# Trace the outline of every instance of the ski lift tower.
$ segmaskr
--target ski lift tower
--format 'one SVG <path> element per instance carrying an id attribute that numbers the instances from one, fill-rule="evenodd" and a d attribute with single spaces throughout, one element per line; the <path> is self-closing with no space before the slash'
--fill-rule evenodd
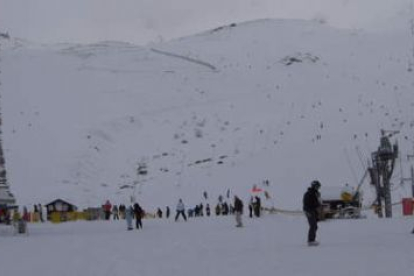
<path id="1" fill-rule="evenodd" d="M 139 185 L 138 190 L 138 194 L 141 194 L 141 190 L 143 183 L 144 180 L 141 178 L 148 174 L 148 170 L 147 166 L 145 162 L 141 162 L 137 164 L 139 165 L 138 166 L 136 170 L 136 175 L 137 179 L 134 182 L 133 194 L 131 197 L 131 203 L 135 203 L 136 202 L 136 198 L 135 196 L 137 185 Z"/>
<path id="2" fill-rule="evenodd" d="M 375 185 L 376 191 L 376 204 L 379 218 L 383 217 L 382 207 L 384 204 L 385 217 L 390 218 L 392 217 L 392 204 L 391 197 L 390 180 L 394 170 L 395 162 L 398 156 L 398 145 L 396 141 L 393 146 L 389 139 L 400 132 L 396 131 L 389 131 L 381 130 L 380 146 L 377 151 L 373 152 L 371 156 L 372 160 L 372 166 L 369 170 L 371 178 L 371 184 Z"/>
<path id="3" fill-rule="evenodd" d="M 2 130 L 2 114 L 0 109 L 0 205 L 10 205 L 15 204 L 15 199 L 13 194 L 9 191 L 9 187 L 7 182 L 6 171 L 4 153 L 3 149 Z M 9 38 L 8 34 L 6 34 L 0 33 L 0 38 L 9 39 Z M 1 102 L 1 94 L 0 96 L 0 104 Z M 0 84 L 1 86 L 1 81 Z"/>

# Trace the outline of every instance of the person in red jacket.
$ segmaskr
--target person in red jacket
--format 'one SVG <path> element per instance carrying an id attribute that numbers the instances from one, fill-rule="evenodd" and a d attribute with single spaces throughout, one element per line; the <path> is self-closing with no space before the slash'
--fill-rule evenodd
<path id="1" fill-rule="evenodd" d="M 103 207 L 103 208 L 105 215 L 105 220 L 109 220 L 110 218 L 111 213 L 112 209 L 112 206 L 109 200 L 107 200 Z"/>

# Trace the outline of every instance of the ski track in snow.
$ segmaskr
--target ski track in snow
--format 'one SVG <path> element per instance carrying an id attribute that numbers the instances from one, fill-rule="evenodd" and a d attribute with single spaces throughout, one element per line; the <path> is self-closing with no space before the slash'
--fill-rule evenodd
<path id="1" fill-rule="evenodd" d="M 215 72 L 217 72 L 218 71 L 216 67 L 213 65 L 207 62 L 197 59 L 192 58 L 185 56 L 169 52 L 160 50 L 153 48 L 151 48 L 151 51 L 155 52 L 155 53 L 163 55 L 180 59 L 193 63 L 199 65 L 206 67 L 210 69 Z"/>

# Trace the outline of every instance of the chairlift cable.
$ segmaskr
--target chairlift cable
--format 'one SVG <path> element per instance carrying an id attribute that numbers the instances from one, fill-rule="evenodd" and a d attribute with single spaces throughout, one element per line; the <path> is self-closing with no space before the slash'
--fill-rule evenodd
<path id="1" fill-rule="evenodd" d="M 351 162 L 350 161 L 349 155 L 348 154 L 346 148 L 342 149 L 344 150 L 345 156 L 346 159 L 349 167 L 354 178 L 356 184 L 357 182 L 358 184 L 358 179 L 357 177 L 354 169 Z"/>

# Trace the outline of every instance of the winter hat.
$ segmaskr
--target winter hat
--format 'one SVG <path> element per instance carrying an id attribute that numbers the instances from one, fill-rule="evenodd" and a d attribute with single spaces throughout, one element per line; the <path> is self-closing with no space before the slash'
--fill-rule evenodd
<path id="1" fill-rule="evenodd" d="M 315 181 L 312 181 L 311 186 L 312 188 L 316 188 L 317 189 L 321 187 L 321 183 L 317 180 L 313 180 Z"/>

